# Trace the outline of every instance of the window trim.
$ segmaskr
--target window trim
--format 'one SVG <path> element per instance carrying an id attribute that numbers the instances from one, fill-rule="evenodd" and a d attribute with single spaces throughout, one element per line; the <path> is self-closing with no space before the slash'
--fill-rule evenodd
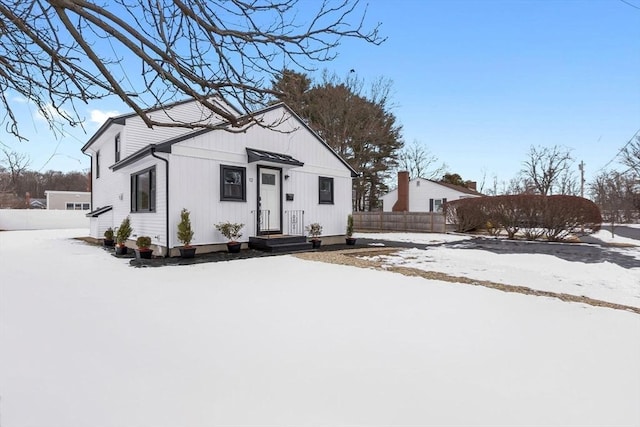
<path id="1" fill-rule="evenodd" d="M 119 133 L 115 136 L 114 141 L 115 148 L 114 146 L 115 152 L 115 162 L 116 162 L 120 161 L 121 157 L 121 142 L 120 133 Z"/>
<path id="2" fill-rule="evenodd" d="M 131 198 L 130 203 L 130 213 L 149 213 L 156 212 L 156 186 L 157 181 L 156 166 L 154 166 L 147 168 L 135 173 L 131 174 L 130 179 L 130 194 Z M 138 193 L 138 177 L 147 173 L 149 173 L 149 209 L 138 209 L 137 197 Z"/>
<path id="3" fill-rule="evenodd" d="M 220 164 L 220 201 L 246 202 L 246 194 L 247 184 L 246 171 L 246 167 L 226 165 Z M 224 176 L 226 171 L 236 171 L 241 173 L 241 196 L 231 196 L 225 195 L 225 191 Z"/>
<path id="4" fill-rule="evenodd" d="M 318 185 L 318 200 L 319 204 L 329 204 L 333 205 L 335 199 L 334 192 L 335 194 L 334 177 L 329 177 L 319 176 Z M 322 185 L 323 181 L 330 182 L 330 200 L 323 200 L 322 195 Z"/>

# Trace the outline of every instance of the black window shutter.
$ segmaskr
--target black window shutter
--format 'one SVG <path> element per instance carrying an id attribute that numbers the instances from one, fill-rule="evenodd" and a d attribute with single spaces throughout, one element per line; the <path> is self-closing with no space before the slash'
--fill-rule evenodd
<path id="1" fill-rule="evenodd" d="M 431 197 L 431 199 L 429 199 L 429 212 L 433 212 L 434 201 Z"/>

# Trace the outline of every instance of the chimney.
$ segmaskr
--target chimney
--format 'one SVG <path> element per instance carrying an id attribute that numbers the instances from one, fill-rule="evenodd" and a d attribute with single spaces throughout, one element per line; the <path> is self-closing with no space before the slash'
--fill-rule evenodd
<path id="1" fill-rule="evenodd" d="M 466 181 L 466 187 L 472 190 L 477 191 L 477 182 L 475 181 Z"/>
<path id="2" fill-rule="evenodd" d="M 392 210 L 394 212 L 402 212 L 409 211 L 409 171 L 398 171 L 398 197 L 396 203 L 393 205 Z"/>
<path id="3" fill-rule="evenodd" d="M 31 208 L 31 196 L 29 192 L 26 192 L 25 196 L 26 208 L 29 209 Z"/>

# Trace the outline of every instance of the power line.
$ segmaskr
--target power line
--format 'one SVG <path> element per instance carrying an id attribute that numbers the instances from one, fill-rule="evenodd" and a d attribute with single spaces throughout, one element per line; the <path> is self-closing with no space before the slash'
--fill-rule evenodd
<path id="1" fill-rule="evenodd" d="M 639 10 L 640 10 L 640 6 L 635 5 L 626 0 L 620 0 L 621 2 L 630 6 Z"/>
<path id="2" fill-rule="evenodd" d="M 615 156 L 610 160 L 603 166 L 596 171 L 595 173 L 599 172 L 603 170 L 617 159 L 620 154 L 631 144 L 640 131 L 640 129 L 638 129 L 631 138 L 627 141 L 623 147 L 619 149 Z"/>

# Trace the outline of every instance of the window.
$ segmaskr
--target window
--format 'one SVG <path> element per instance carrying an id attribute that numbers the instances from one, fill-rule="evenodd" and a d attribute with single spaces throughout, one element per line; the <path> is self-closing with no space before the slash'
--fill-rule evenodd
<path id="1" fill-rule="evenodd" d="M 96 178 L 99 178 L 100 176 L 100 160 L 99 162 L 100 157 L 100 153 L 101 152 L 97 151 L 95 157 L 96 176 Z"/>
<path id="2" fill-rule="evenodd" d="M 115 137 L 115 162 L 117 162 L 120 160 L 121 154 L 121 147 L 120 134 L 117 134 Z"/>
<path id="3" fill-rule="evenodd" d="M 333 178 L 325 177 L 319 177 L 319 204 L 334 204 L 334 182 Z"/>
<path id="4" fill-rule="evenodd" d="M 262 173 L 262 180 L 261 180 L 263 185 L 276 185 L 276 176 L 275 174 L 267 173 Z"/>
<path id="5" fill-rule="evenodd" d="M 131 176 L 131 212 L 151 212 L 155 211 L 156 185 L 156 174 L 155 167 L 151 168 L 132 175 Z"/>
<path id="6" fill-rule="evenodd" d="M 66 210 L 89 210 L 90 208 L 90 204 L 88 203 L 68 202 L 67 202 L 65 206 L 66 206 Z"/>
<path id="7" fill-rule="evenodd" d="M 246 201 L 246 169 L 243 167 L 236 167 L 221 165 L 220 174 L 220 199 L 223 201 Z"/>
<path id="8" fill-rule="evenodd" d="M 429 199 L 429 211 L 431 212 L 435 212 L 442 213 L 443 211 L 443 206 L 446 202 L 447 201 L 446 197 L 441 199 Z"/>

